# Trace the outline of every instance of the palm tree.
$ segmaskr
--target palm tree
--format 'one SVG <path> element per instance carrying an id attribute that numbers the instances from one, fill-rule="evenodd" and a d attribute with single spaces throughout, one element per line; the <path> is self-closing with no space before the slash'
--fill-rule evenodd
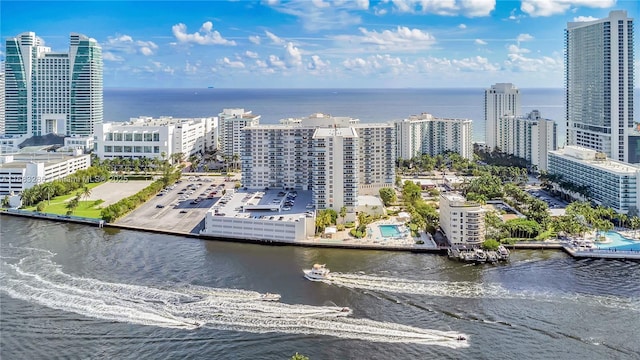
<path id="1" fill-rule="evenodd" d="M 54 184 L 51 182 L 47 183 L 45 183 L 41 185 L 41 189 L 43 193 L 47 198 L 47 203 L 50 204 L 50 199 L 54 192 Z"/>
<path id="2" fill-rule="evenodd" d="M 81 193 L 83 198 L 88 199 L 91 195 L 92 191 L 91 190 L 88 186 L 84 186 L 82 189 L 82 193 Z"/>
<path id="3" fill-rule="evenodd" d="M 634 231 L 634 239 L 636 236 L 636 231 L 639 227 L 640 229 L 640 217 L 636 216 L 633 216 L 630 221 L 631 226 Z"/>

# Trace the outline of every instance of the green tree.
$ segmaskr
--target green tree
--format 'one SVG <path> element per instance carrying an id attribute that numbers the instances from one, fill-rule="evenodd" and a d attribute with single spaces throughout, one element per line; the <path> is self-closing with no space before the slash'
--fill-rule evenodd
<path id="1" fill-rule="evenodd" d="M 82 197 L 86 200 L 87 199 L 91 196 L 92 192 L 90 188 L 88 186 L 84 186 L 82 189 L 81 193 Z"/>
<path id="2" fill-rule="evenodd" d="M 2 200 L 2 207 L 8 208 L 10 206 L 10 202 L 9 195 L 5 195 Z"/>
<path id="3" fill-rule="evenodd" d="M 498 249 L 500 245 L 500 244 L 497 240 L 493 239 L 487 239 L 481 245 L 483 249 L 490 251 L 494 251 Z"/>
<path id="4" fill-rule="evenodd" d="M 395 189 L 387 187 L 383 188 L 382 187 L 379 191 L 380 197 L 383 202 L 385 206 L 389 206 L 397 201 L 397 197 Z"/>
<path id="5" fill-rule="evenodd" d="M 343 223 L 347 214 L 347 210 L 346 206 L 343 206 L 340 208 L 339 215 L 342 219 Z"/>
<path id="6" fill-rule="evenodd" d="M 403 186 L 402 193 L 403 201 L 407 204 L 414 204 L 417 200 L 421 198 L 421 187 L 412 181 L 406 180 Z"/>

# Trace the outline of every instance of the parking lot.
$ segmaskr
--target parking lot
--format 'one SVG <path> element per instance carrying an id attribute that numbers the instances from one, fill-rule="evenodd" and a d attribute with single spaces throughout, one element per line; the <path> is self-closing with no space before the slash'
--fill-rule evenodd
<path id="1" fill-rule="evenodd" d="M 563 200 L 553 197 L 546 192 L 538 188 L 531 188 L 526 191 L 533 196 L 547 203 L 549 207 L 550 211 L 554 216 L 563 215 L 567 204 Z"/>
<path id="2" fill-rule="evenodd" d="M 223 177 L 206 177 L 191 177 L 183 180 L 147 202 L 117 222 L 119 224 L 158 229 L 164 229 L 173 231 L 197 233 L 203 228 L 205 214 L 210 208 L 222 195 L 223 190 L 234 186 L 234 182 L 225 182 Z"/>

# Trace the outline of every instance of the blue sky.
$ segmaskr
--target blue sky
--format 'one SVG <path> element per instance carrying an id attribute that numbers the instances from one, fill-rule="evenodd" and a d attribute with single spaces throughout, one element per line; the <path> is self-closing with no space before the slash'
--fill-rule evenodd
<path id="1" fill-rule="evenodd" d="M 428 88 L 485 87 L 497 82 L 512 82 L 521 88 L 542 87 L 563 87 L 563 33 L 567 22 L 606 17 L 611 10 L 625 10 L 637 20 L 640 1 L 602 0 L 525 0 L 517 1 L 473 0 L 416 0 L 188 1 L 2 1 L 0 5 L 0 32 L 3 38 L 0 57 L 4 58 L 4 39 L 26 31 L 33 31 L 55 51 L 67 51 L 69 33 L 78 32 L 96 39 L 103 47 L 105 87 L 201 87 L 212 86 L 224 88 L 392 88 L 415 87 Z M 640 74 L 640 63 L 636 57 L 636 74 Z"/>

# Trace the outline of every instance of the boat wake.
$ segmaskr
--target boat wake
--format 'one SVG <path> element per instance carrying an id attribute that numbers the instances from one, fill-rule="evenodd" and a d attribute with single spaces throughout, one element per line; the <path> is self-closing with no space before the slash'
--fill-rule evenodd
<path id="1" fill-rule="evenodd" d="M 81 315 L 112 321 L 169 328 L 186 329 L 206 328 L 252 332 L 256 333 L 277 332 L 293 334 L 320 335 L 379 342 L 428 344 L 457 348 L 468 347 L 467 335 L 452 331 L 442 331 L 371 320 L 350 318 L 351 309 L 335 306 L 316 306 L 283 304 L 276 301 L 264 301 L 264 295 L 257 292 L 234 289 L 214 288 L 191 285 L 162 288 L 106 282 L 64 273 L 59 265 L 53 262 L 54 253 L 38 249 L 12 247 L 3 252 L 0 276 L 0 291 L 14 298 Z"/>
<path id="2" fill-rule="evenodd" d="M 394 293 L 463 298 L 488 298 L 511 299 L 525 299 L 537 301 L 558 302 L 565 302 L 569 301 L 606 307 L 640 311 L 640 298 L 624 298 L 613 296 L 603 296 L 579 294 L 550 293 L 531 291 L 515 291 L 506 289 L 498 284 L 477 283 L 464 281 L 454 282 L 427 280 L 413 280 L 391 277 L 381 277 L 369 275 L 341 273 L 332 272 L 330 279 L 320 281 L 325 283 L 355 289 L 388 292 Z"/>

